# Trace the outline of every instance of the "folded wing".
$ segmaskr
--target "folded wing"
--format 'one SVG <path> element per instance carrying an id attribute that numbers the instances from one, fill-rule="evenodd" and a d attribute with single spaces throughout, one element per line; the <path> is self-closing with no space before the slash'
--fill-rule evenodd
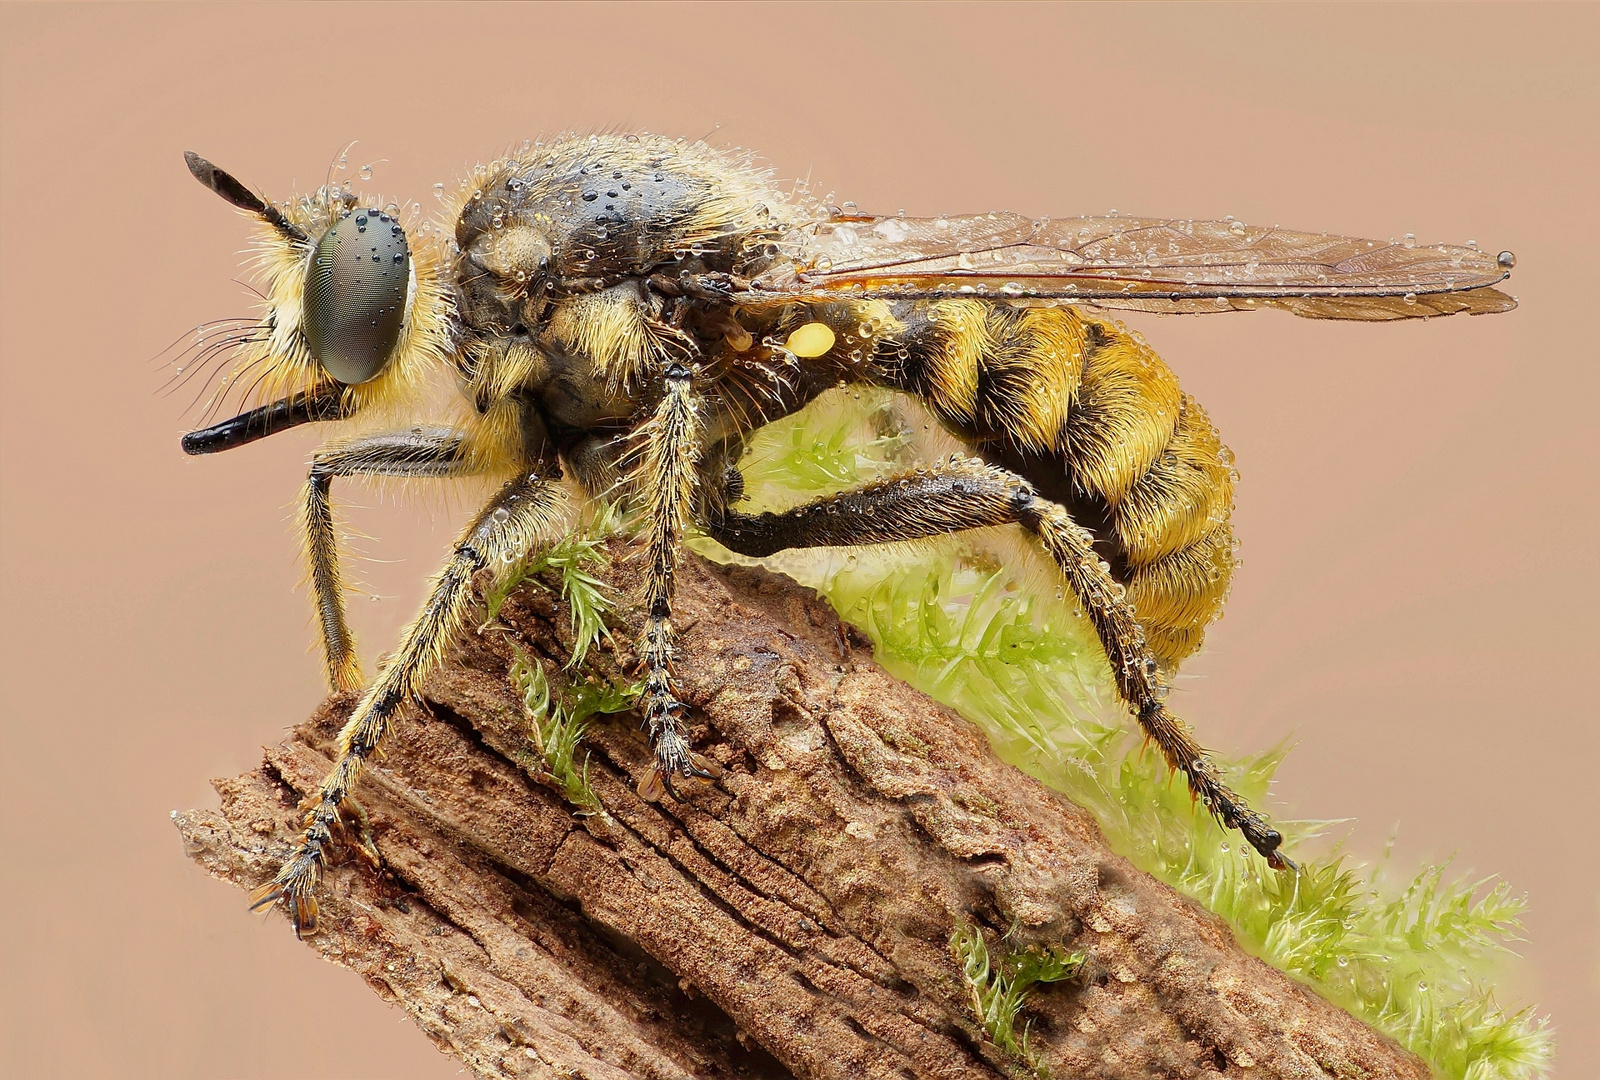
<path id="1" fill-rule="evenodd" d="M 1472 247 L 1376 241 L 1222 221 L 1172 220 L 1107 216 L 1033 220 L 1010 212 L 935 218 L 844 216 L 805 225 L 779 243 L 780 259 L 752 282 L 752 299 L 828 301 L 849 298 L 1040 298 L 1077 300 L 1104 307 L 1172 313 L 1203 313 L 1275 306 L 1305 317 L 1370 320 L 1506 311 L 1516 306 L 1513 298 L 1491 287 L 1506 278 L 1515 259 L 1507 251 L 1496 256 Z"/>

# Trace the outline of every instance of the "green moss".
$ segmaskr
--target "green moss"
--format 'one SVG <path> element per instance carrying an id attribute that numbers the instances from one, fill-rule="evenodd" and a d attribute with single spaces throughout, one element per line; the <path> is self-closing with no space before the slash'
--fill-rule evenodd
<path id="1" fill-rule="evenodd" d="M 1038 984 L 1062 981 L 1076 974 L 1085 959 L 1082 952 L 1069 953 L 1059 946 L 1044 948 L 1036 946 L 1020 951 L 1003 953 L 997 963 L 993 961 L 988 943 L 977 927 L 958 925 L 950 940 L 951 955 L 959 965 L 969 993 L 971 1007 L 991 1042 L 1022 1059 L 1037 1076 L 1046 1076 L 1046 1072 L 1029 1048 L 1027 1025 L 1018 1033 L 1016 1019 L 1032 987 Z"/>
<path id="2" fill-rule="evenodd" d="M 1006 529 L 913 545 L 782 554 L 765 562 L 823 593 L 841 615 L 872 637 L 882 665 L 984 727 L 999 755 L 1093 811 L 1115 849 L 1227 919 L 1245 946 L 1405 1044 L 1450 1080 L 1515 1080 L 1535 1074 L 1548 1058 L 1549 1034 L 1529 1010 L 1508 1013 L 1496 1005 L 1489 988 L 1518 933 L 1523 901 L 1503 882 L 1448 876 L 1444 866 L 1399 874 L 1386 857 L 1364 870 L 1324 839 L 1327 823 L 1277 822 L 1304 869 L 1292 876 L 1271 872 L 1256 854 L 1194 803 L 1153 751 L 1145 754 L 1131 719 L 1116 704 L 1103 652 L 1053 570 Z M 803 413 L 758 432 L 741 466 L 755 508 L 776 508 L 855 484 L 895 467 L 925 435 L 899 419 L 893 400 L 884 394 L 831 392 Z M 1231 784 L 1260 806 L 1286 749 L 1279 747 L 1226 766 Z M 723 561 L 743 561 L 703 538 L 695 548 Z"/>
<path id="3" fill-rule="evenodd" d="M 509 675 L 513 687 L 520 696 L 529 725 L 529 736 L 536 759 L 566 800 L 582 813 L 598 813 L 604 810 L 589 782 L 587 753 L 579 764 L 576 753 L 588 721 L 593 715 L 620 712 L 631 708 L 639 693 L 635 687 L 618 685 L 591 675 L 571 679 L 563 689 L 553 689 L 543 663 L 517 647 Z"/>
<path id="4" fill-rule="evenodd" d="M 507 597 L 524 581 L 550 571 L 558 572 L 561 581 L 560 594 L 569 607 L 573 639 L 567 670 L 577 669 L 593 646 L 608 633 L 604 618 L 610 610 L 610 599 L 603 582 L 591 572 L 605 564 L 604 542 L 617 528 L 617 518 L 610 505 L 604 505 L 582 529 L 520 563 L 494 583 L 484 597 L 487 610 L 487 621 L 494 621 Z"/>

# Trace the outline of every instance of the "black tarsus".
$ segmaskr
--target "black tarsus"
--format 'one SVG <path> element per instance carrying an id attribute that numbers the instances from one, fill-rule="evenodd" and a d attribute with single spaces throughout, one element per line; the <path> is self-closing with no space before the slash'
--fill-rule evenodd
<path id="1" fill-rule="evenodd" d="M 190 455 L 210 454 L 242 446 L 278 432 L 310 422 L 338 419 L 343 417 L 343 387 L 336 384 L 325 384 L 308 393 L 296 394 L 203 429 L 190 432 L 183 436 L 181 444 L 184 452 Z"/>
<path id="2" fill-rule="evenodd" d="M 298 242 L 309 242 L 307 235 L 283 215 L 281 211 L 254 193 L 233 176 L 192 151 L 184 151 L 184 158 L 191 173 L 198 181 L 234 206 L 257 214 L 288 238 Z"/>

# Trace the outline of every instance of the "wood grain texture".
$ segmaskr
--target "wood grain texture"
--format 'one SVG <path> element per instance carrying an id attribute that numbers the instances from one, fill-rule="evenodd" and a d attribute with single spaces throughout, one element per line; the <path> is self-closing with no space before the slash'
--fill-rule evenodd
<path id="1" fill-rule="evenodd" d="M 589 776 L 606 812 L 577 818 L 535 767 L 523 712 L 505 677 L 515 646 L 558 663 L 566 659 L 566 612 L 545 586 L 525 585 L 427 686 L 428 711 L 406 718 L 359 789 L 384 863 L 377 872 L 344 847 L 319 890 L 324 928 L 309 944 L 403 1006 L 439 1046 L 483 1077 L 764 1076 L 863 1078 L 1032 1076 L 1028 1065 L 985 1039 L 948 941 L 958 922 L 988 927 L 993 948 L 1059 943 L 1088 955 L 1078 977 L 1033 989 L 1025 1012 L 1031 1050 L 1054 1077 L 1427 1078 L 1424 1063 L 1288 977 L 1241 951 L 1224 923 L 1110 851 L 1088 814 L 995 757 L 974 726 L 880 670 L 865 643 L 808 590 L 763 571 L 719 568 L 687 555 L 679 573 L 680 691 L 693 708 L 695 746 L 727 770 L 715 784 L 684 784 L 682 803 L 646 804 L 633 791 L 653 760 L 631 713 L 591 723 Z M 213 874 L 249 889 L 273 873 L 298 825 L 297 805 L 328 768 L 330 742 L 355 700 L 337 694 L 249 774 L 216 782 L 223 806 L 175 815 L 190 854 Z M 612 577 L 623 591 L 636 584 L 637 560 L 619 560 Z M 616 639 L 630 641 L 641 612 L 621 611 Z M 604 651 L 593 663 L 619 676 L 613 654 Z"/>

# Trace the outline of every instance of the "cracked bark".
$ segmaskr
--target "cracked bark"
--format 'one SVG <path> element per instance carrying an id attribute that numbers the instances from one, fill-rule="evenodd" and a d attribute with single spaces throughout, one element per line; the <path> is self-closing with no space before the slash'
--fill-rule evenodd
<path id="1" fill-rule="evenodd" d="M 548 589 L 530 583 L 507 600 L 497 626 L 469 638 L 427 688 L 428 709 L 401 722 L 360 790 L 384 864 L 378 872 L 345 852 L 320 888 L 323 930 L 307 944 L 404 1007 L 438 1046 L 484 1077 L 777 1076 L 861 1078 L 1032 1076 L 1029 1066 L 986 1040 L 948 944 L 957 920 L 1008 933 L 1006 948 L 1056 942 L 1088 954 L 1076 979 L 1033 989 L 1025 1014 L 1036 1059 L 1056 1077 L 1425 1078 L 1422 1061 L 1240 948 L 1222 921 L 1109 851 L 1088 814 L 996 758 L 974 726 L 880 670 L 865 643 L 808 590 L 763 571 L 719 568 L 687 556 L 679 574 L 680 686 L 695 711 L 695 745 L 727 769 L 716 785 L 681 784 L 682 803 L 644 804 L 633 792 L 651 758 L 630 714 L 595 719 L 588 729 L 589 775 L 606 813 L 577 818 L 533 766 L 523 712 L 505 677 L 514 644 L 558 664 L 566 659 L 566 613 Z M 222 808 L 176 815 L 190 855 L 213 874 L 249 889 L 274 872 L 298 826 L 297 804 L 328 769 L 330 741 L 355 701 L 335 694 L 251 773 L 215 782 Z M 623 591 L 633 583 L 630 562 L 619 559 L 612 578 Z M 617 640 L 630 641 L 638 612 L 622 611 Z M 593 663 L 619 674 L 605 651 Z"/>

